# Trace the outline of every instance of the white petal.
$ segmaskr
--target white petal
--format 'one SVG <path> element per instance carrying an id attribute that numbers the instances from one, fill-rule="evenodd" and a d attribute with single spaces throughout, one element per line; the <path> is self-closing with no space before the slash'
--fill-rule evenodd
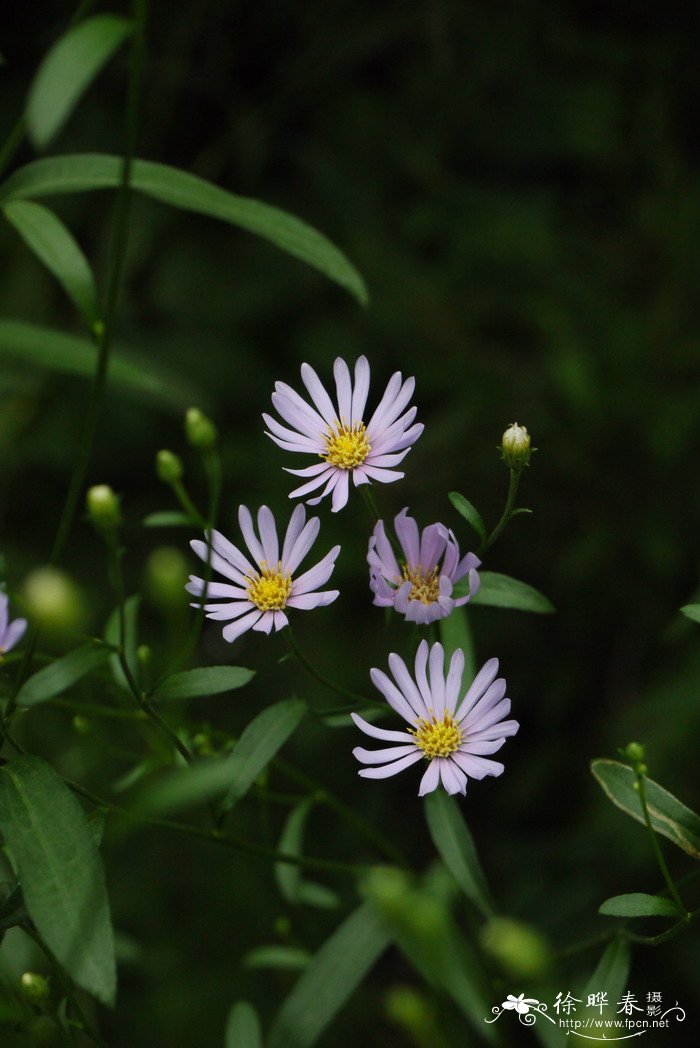
<path id="1" fill-rule="evenodd" d="M 407 745 L 395 746 L 377 750 L 370 750 L 360 747 L 355 747 L 352 752 L 354 756 L 362 763 L 371 765 L 382 764 L 395 760 L 415 752 L 416 748 L 415 743 L 411 743 Z"/>
<path id="2" fill-rule="evenodd" d="M 382 767 L 364 768 L 360 769 L 358 773 L 361 777 L 376 779 L 381 779 L 393 776 L 421 759 L 423 754 L 417 749 L 416 752 Z"/>
<path id="3" fill-rule="evenodd" d="M 270 509 L 266 506 L 261 506 L 258 511 L 257 521 L 264 557 L 268 565 L 272 568 L 276 568 L 279 561 L 279 545 L 277 531 L 273 515 Z"/>
<path id="4" fill-rule="evenodd" d="M 419 796 L 423 796 L 435 790 L 439 782 L 440 772 L 438 761 L 434 759 L 429 762 L 429 764 L 421 780 L 419 788 Z"/>
<path id="5" fill-rule="evenodd" d="M 301 366 L 301 377 L 319 412 L 329 426 L 332 426 L 338 417 L 330 398 L 313 368 L 305 362 Z"/>
<path id="6" fill-rule="evenodd" d="M 355 367 L 355 383 L 352 397 L 351 422 L 353 426 L 362 421 L 368 395 L 370 379 L 370 367 L 366 357 L 361 355 L 356 362 Z"/>
<path id="7" fill-rule="evenodd" d="M 240 505 L 238 515 L 239 525 L 245 541 L 255 562 L 259 565 L 263 562 L 265 558 L 262 546 L 255 534 L 251 515 L 249 510 L 244 505 Z"/>
<path id="8" fill-rule="evenodd" d="M 251 628 L 260 617 L 262 613 L 256 608 L 254 611 L 225 627 L 223 631 L 223 638 L 228 642 L 232 642 L 239 636 Z"/>
<path id="9" fill-rule="evenodd" d="M 333 369 L 335 378 L 338 408 L 338 419 L 345 424 L 350 424 L 352 413 L 352 386 L 349 369 L 347 363 L 341 358 L 336 358 Z"/>
<path id="10" fill-rule="evenodd" d="M 413 741 L 413 737 L 407 732 L 381 728 L 374 725 L 367 721 L 359 715 L 353 712 L 351 717 L 355 724 L 364 732 L 371 737 L 386 741 L 404 742 Z"/>

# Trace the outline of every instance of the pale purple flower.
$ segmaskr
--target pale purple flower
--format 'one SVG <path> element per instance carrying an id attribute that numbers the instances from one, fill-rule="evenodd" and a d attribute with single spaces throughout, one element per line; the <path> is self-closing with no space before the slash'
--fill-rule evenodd
<path id="1" fill-rule="evenodd" d="M 0 658 L 13 649 L 23 636 L 27 627 L 27 620 L 22 617 L 9 622 L 9 599 L 6 593 L 0 591 Z"/>
<path id="2" fill-rule="evenodd" d="M 332 495 L 332 511 L 337 512 L 347 504 L 350 475 L 355 486 L 375 482 L 389 483 L 401 479 L 405 474 L 395 470 L 423 431 L 423 424 L 413 424 L 417 407 L 407 408 L 415 387 L 415 378 L 403 380 L 400 371 L 393 374 L 376 409 L 365 425 L 364 417 L 370 382 L 370 366 L 363 355 L 356 361 L 353 384 L 347 363 L 338 357 L 333 364 L 337 399 L 333 402 L 313 368 L 304 362 L 301 367 L 301 376 L 313 403 L 308 402 L 289 386 L 281 382 L 276 383 L 272 399 L 274 407 L 287 425 L 282 425 L 269 414 L 263 414 L 271 439 L 285 450 L 314 455 L 322 461 L 302 469 L 284 468 L 290 473 L 310 479 L 290 493 L 290 498 L 303 496 L 322 487 L 321 494 L 307 501 L 314 506 L 326 495 Z"/>
<path id="3" fill-rule="evenodd" d="M 384 607 L 392 607 L 409 621 L 424 625 L 448 616 L 453 608 L 466 604 L 478 590 L 480 582 L 477 570 L 481 562 L 474 553 L 468 553 L 460 559 L 459 545 L 453 531 L 438 522 L 424 528 L 421 535 L 415 519 L 407 515 L 406 507 L 394 519 L 395 530 L 403 555 L 403 560 L 399 563 L 386 534 L 383 521 L 378 521 L 369 542 L 368 561 L 370 568 L 370 588 L 374 594 L 373 604 Z M 453 585 L 468 575 L 468 594 L 453 598 Z"/>
<path id="4" fill-rule="evenodd" d="M 295 576 L 295 572 L 310 550 L 317 537 L 320 525 L 317 516 L 305 523 L 306 511 L 300 504 L 292 512 L 280 554 L 277 530 L 272 512 L 265 505 L 259 509 L 257 517 L 259 538 L 255 531 L 250 511 L 244 506 L 239 507 L 239 525 L 253 562 L 217 530 L 204 535 L 211 543 L 210 563 L 213 570 L 228 579 L 230 583 L 208 582 L 192 575 L 185 589 L 200 599 L 193 607 L 203 607 L 208 618 L 229 623 L 223 630 L 224 640 L 231 642 L 250 628 L 269 634 L 273 628 L 278 631 L 289 623 L 284 608 L 308 610 L 329 604 L 337 598 L 339 590 L 318 591 L 331 576 L 340 548 L 338 544 L 320 561 L 301 575 Z M 190 544 L 195 553 L 206 563 L 209 555 L 208 541 L 194 540 Z M 203 603 L 213 599 L 222 603 Z"/>
<path id="5" fill-rule="evenodd" d="M 440 781 L 448 794 L 465 793 L 468 777 L 480 779 L 488 775 L 500 775 L 504 769 L 503 764 L 489 759 L 520 726 L 516 720 L 502 720 L 510 711 L 511 701 L 505 697 L 506 683 L 504 679 L 496 679 L 498 660 L 493 658 L 486 662 L 464 695 L 460 700 L 465 654 L 460 648 L 454 651 L 446 677 L 444 670 L 444 649 L 438 642 L 430 648 L 424 639 L 418 648 L 415 660 L 415 677 L 411 676 L 403 660 L 395 653 L 389 655 L 389 665 L 394 681 L 377 668 L 371 670 L 371 679 L 390 705 L 411 727 L 406 731 L 388 730 L 369 723 L 353 712 L 352 717 L 357 726 L 368 735 L 393 745 L 380 750 L 353 749 L 354 757 L 367 766 L 359 771 L 360 776 L 379 779 L 392 776 L 424 758 L 430 761 L 420 782 L 419 796 L 434 791 Z"/>

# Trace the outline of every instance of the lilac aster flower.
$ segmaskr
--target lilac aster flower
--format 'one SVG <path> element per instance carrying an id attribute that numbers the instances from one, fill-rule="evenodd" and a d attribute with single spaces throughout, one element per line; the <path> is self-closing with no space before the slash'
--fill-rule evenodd
<path id="1" fill-rule="evenodd" d="M 308 610 L 329 604 L 337 598 L 339 590 L 317 591 L 329 579 L 340 549 L 340 545 L 334 546 L 323 559 L 301 575 L 295 576 L 295 572 L 315 541 L 319 530 L 319 520 L 316 516 L 305 523 L 306 513 L 300 504 L 293 512 L 288 525 L 281 553 L 273 514 L 266 505 L 259 509 L 257 518 L 259 537 L 255 532 L 250 511 L 244 506 L 239 506 L 239 524 L 253 563 L 217 530 L 204 535 L 211 541 L 211 565 L 214 570 L 228 579 L 231 583 L 208 582 L 191 575 L 185 590 L 201 599 L 192 607 L 203 607 L 208 618 L 229 623 L 223 630 L 223 638 L 230 643 L 250 628 L 269 634 L 273 628 L 280 630 L 289 623 L 284 608 Z M 208 542 L 194 540 L 190 543 L 195 553 L 206 563 L 208 556 Z M 224 603 L 203 603 L 213 598 Z"/>
<path id="2" fill-rule="evenodd" d="M 434 791 L 440 781 L 449 794 L 465 793 L 468 777 L 480 779 L 487 775 L 500 775 L 504 769 L 503 764 L 486 758 L 502 747 L 506 737 L 516 733 L 520 725 L 514 720 L 502 720 L 510 711 L 511 701 L 505 697 L 506 681 L 496 678 L 499 660 L 492 659 L 485 663 L 460 701 L 460 696 L 464 666 L 464 653 L 460 648 L 453 653 L 447 677 L 444 672 L 444 649 L 438 642 L 430 650 L 425 639 L 418 647 L 415 662 L 415 678 L 411 676 L 403 660 L 396 654 L 389 654 L 389 665 L 395 681 L 378 669 L 371 669 L 371 679 L 389 703 L 411 726 L 407 731 L 388 730 L 375 726 L 353 713 L 354 723 L 368 735 L 394 745 L 378 750 L 353 749 L 354 756 L 365 765 L 376 765 L 359 770 L 359 776 L 378 779 L 392 776 L 424 758 L 430 761 L 420 783 L 419 796 Z"/>
<path id="3" fill-rule="evenodd" d="M 9 623 L 9 599 L 6 593 L 0 591 L 0 660 L 4 654 L 12 650 L 21 639 L 25 632 L 27 627 L 27 620 L 21 617 Z"/>
<path id="4" fill-rule="evenodd" d="M 332 511 L 337 512 L 347 504 L 350 475 L 355 486 L 377 481 L 388 484 L 405 476 L 393 468 L 400 463 L 423 431 L 423 424 L 412 425 L 418 408 L 406 408 L 414 392 L 415 378 L 403 380 L 400 371 L 393 374 L 379 404 L 366 425 L 364 419 L 370 381 L 370 367 L 366 358 L 362 355 L 355 363 L 354 385 L 346 361 L 337 358 L 334 363 L 336 402 L 332 401 L 313 368 L 304 362 L 301 367 L 301 376 L 313 403 L 309 403 L 285 383 L 277 382 L 272 397 L 273 405 L 287 426 L 282 425 L 268 414 L 263 414 L 271 439 L 286 450 L 314 455 L 324 461 L 301 469 L 284 468 L 290 473 L 310 479 L 290 493 L 290 498 L 303 496 L 323 486 L 321 494 L 307 501 L 311 505 L 317 505 L 325 495 L 332 494 Z"/>
<path id="5" fill-rule="evenodd" d="M 370 588 L 374 594 L 373 604 L 384 607 L 392 607 L 409 621 L 421 624 L 431 623 L 450 614 L 454 607 L 466 604 L 478 590 L 480 582 L 477 570 L 481 562 L 472 552 L 460 558 L 459 544 L 452 530 L 439 523 L 428 526 L 420 533 L 415 519 L 407 515 L 406 507 L 394 518 L 395 530 L 404 558 L 400 565 L 386 535 L 383 521 L 378 521 L 369 542 L 368 561 L 370 568 Z M 468 575 L 468 594 L 456 598 L 452 597 L 454 584 Z"/>

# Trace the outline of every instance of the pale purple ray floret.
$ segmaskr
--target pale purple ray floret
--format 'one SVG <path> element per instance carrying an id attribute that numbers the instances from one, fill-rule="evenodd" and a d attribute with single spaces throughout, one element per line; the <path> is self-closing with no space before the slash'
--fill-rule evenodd
<path id="1" fill-rule="evenodd" d="M 339 590 L 318 590 L 329 580 L 341 547 L 337 544 L 313 567 L 297 576 L 296 571 L 316 540 L 319 529 L 319 518 L 315 517 L 306 522 L 306 511 L 300 504 L 294 510 L 289 521 L 281 552 L 273 513 L 266 505 L 260 508 L 257 515 L 258 535 L 255 530 L 251 514 L 245 506 L 240 506 L 238 517 L 241 531 L 250 554 L 250 559 L 216 530 L 204 535 L 211 543 L 211 553 L 208 542 L 197 540 L 191 542 L 192 549 L 206 563 L 209 558 L 213 570 L 230 581 L 226 583 L 211 581 L 207 584 L 203 579 L 191 575 L 186 590 L 200 599 L 191 606 L 204 609 L 208 618 L 229 623 L 223 629 L 223 638 L 230 643 L 250 628 L 269 634 L 273 628 L 278 631 L 289 624 L 284 609 L 308 610 L 329 604 L 337 598 Z"/>
<path id="2" fill-rule="evenodd" d="M 306 400 L 285 383 L 277 382 L 272 397 L 273 405 L 286 425 L 264 412 L 263 417 L 268 427 L 267 435 L 285 450 L 314 455 L 322 461 L 302 469 L 285 468 L 288 472 L 309 479 L 290 493 L 290 498 L 304 496 L 322 487 L 321 494 L 308 500 L 308 504 L 317 505 L 325 495 L 332 495 L 332 511 L 337 512 L 347 504 L 350 476 L 355 487 L 374 481 L 388 483 L 401 479 L 405 474 L 394 469 L 404 458 L 423 431 L 423 424 L 414 423 L 417 407 L 407 408 L 415 387 L 414 377 L 403 380 L 400 371 L 393 374 L 377 407 L 366 424 L 364 418 L 370 383 L 370 365 L 362 355 L 355 363 L 354 384 L 347 363 L 338 357 L 333 364 L 337 398 L 334 403 L 313 368 L 305 362 L 301 367 L 301 376 L 312 402 Z"/>
<path id="3" fill-rule="evenodd" d="M 439 523 L 429 525 L 420 532 L 416 520 L 408 515 L 405 507 L 394 519 L 395 530 L 404 559 L 399 563 L 386 533 L 383 521 L 378 521 L 369 540 L 368 559 L 370 570 L 370 588 L 374 595 L 373 603 L 378 606 L 392 607 L 409 621 L 424 625 L 445 617 L 456 607 L 466 604 L 478 590 L 480 582 L 477 569 L 481 562 L 472 552 L 461 558 L 458 542 L 452 530 Z M 453 594 L 453 586 L 466 576 L 468 580 L 468 592 L 456 598 Z"/>
<path id="4" fill-rule="evenodd" d="M 22 617 L 9 622 L 9 599 L 6 593 L 0 591 L 0 658 L 5 654 L 11 651 L 22 638 L 27 628 L 27 620 Z"/>
<path id="5" fill-rule="evenodd" d="M 396 654 L 389 654 L 389 666 L 394 680 L 378 669 L 371 669 L 371 679 L 390 705 L 411 727 L 406 731 L 389 730 L 373 725 L 353 712 L 353 721 L 366 734 L 391 745 L 379 750 L 353 749 L 353 755 L 366 766 L 359 771 L 359 776 L 378 779 L 387 778 L 424 759 L 430 761 L 420 781 L 419 796 L 434 790 L 440 782 L 448 794 L 465 793 L 468 778 L 480 779 L 488 775 L 499 776 L 505 768 L 500 762 L 489 759 L 520 726 L 516 720 L 506 720 L 512 703 L 505 697 L 506 683 L 503 678 L 496 679 L 499 663 L 495 658 L 486 662 L 461 699 L 465 652 L 458 648 L 453 655 L 446 676 L 444 670 L 444 649 L 438 642 L 430 648 L 424 639 L 418 648 L 415 660 L 415 676 L 411 676 L 403 660 Z"/>

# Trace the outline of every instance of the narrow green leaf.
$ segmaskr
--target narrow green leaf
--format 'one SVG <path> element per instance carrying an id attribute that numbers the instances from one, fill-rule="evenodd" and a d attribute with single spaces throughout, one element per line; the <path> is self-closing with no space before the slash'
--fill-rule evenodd
<path id="1" fill-rule="evenodd" d="M 487 538 L 487 532 L 486 527 L 478 511 L 474 505 L 462 495 L 456 492 L 450 492 L 448 496 L 453 506 L 460 514 L 471 526 L 483 542 Z"/>
<path id="2" fill-rule="evenodd" d="M 260 1023 L 256 1012 L 248 1002 L 239 1001 L 230 1010 L 226 1025 L 225 1048 L 262 1048 L 262 1037 Z"/>
<path id="3" fill-rule="evenodd" d="M 445 650 L 446 659 L 450 658 L 456 649 L 461 648 L 465 656 L 465 679 L 473 677 L 476 671 L 475 653 L 472 633 L 469 623 L 467 610 L 464 606 L 454 607 L 450 614 L 439 621 L 440 638 Z"/>
<path id="4" fill-rule="evenodd" d="M 303 842 L 303 836 L 306 820 L 314 802 L 312 798 L 307 798 L 293 809 L 286 820 L 277 846 L 277 850 L 286 854 L 297 856 L 301 854 Z M 276 863 L 274 869 L 276 881 L 281 894 L 289 903 L 296 904 L 299 900 L 299 888 L 302 880 L 300 867 L 287 863 Z"/>
<path id="5" fill-rule="evenodd" d="M 244 959 L 244 964 L 247 968 L 258 969 L 271 969 L 297 971 L 304 969 L 311 959 L 311 954 L 303 949 L 281 945 L 272 945 L 257 948 L 249 952 Z"/>
<path id="6" fill-rule="evenodd" d="M 54 213 L 42 205 L 31 201 L 18 200 L 7 203 L 3 208 L 4 215 L 17 231 L 30 249 L 51 272 L 86 319 L 91 329 L 99 317 L 98 297 L 93 275 L 85 255 L 69 230 Z"/>
<path id="7" fill-rule="evenodd" d="M 366 902 L 353 912 L 326 941 L 315 955 L 282 1005 L 271 1028 L 267 1048 L 311 1048 L 347 1001 L 389 944 L 389 935 L 374 906 Z"/>
<path id="8" fill-rule="evenodd" d="M 653 916 L 664 917 L 672 917 L 678 919 L 682 916 L 676 904 L 671 899 L 644 893 L 630 893 L 609 898 L 601 904 L 598 912 L 603 915 L 628 918 Z"/>
<path id="9" fill-rule="evenodd" d="M 56 372 L 93 379 L 96 363 L 96 347 L 92 341 L 20 320 L 0 319 L 0 353 L 8 357 Z M 201 401 L 195 387 L 188 383 L 178 382 L 172 375 L 156 373 L 150 366 L 146 367 L 136 351 L 125 352 L 117 349 L 110 358 L 110 379 L 128 393 L 148 396 L 166 406 L 180 410 L 193 400 Z"/>
<path id="10" fill-rule="evenodd" d="M 161 511 L 150 514 L 144 518 L 143 523 L 144 527 L 190 527 L 197 526 L 197 522 L 193 520 L 190 516 L 180 511 Z"/>
<path id="11" fill-rule="evenodd" d="M 555 609 L 549 600 L 532 586 L 503 574 L 487 571 L 480 571 L 480 589 L 471 599 L 471 605 L 493 606 L 543 614 L 553 613 Z M 461 595 L 468 592 L 468 584 L 463 580 L 455 586 L 455 595 Z"/>
<path id="12" fill-rule="evenodd" d="M 258 777 L 295 730 L 306 712 L 306 705 L 298 699 L 289 699 L 267 708 L 246 727 L 233 751 L 226 761 L 229 787 L 223 806 L 224 810 L 230 809 L 244 796 Z"/>
<path id="13" fill-rule="evenodd" d="M 17 700 L 19 706 L 28 707 L 48 700 L 60 694 L 98 667 L 104 664 L 110 656 L 110 651 L 106 647 L 88 642 L 40 670 L 26 681 L 18 693 Z"/>
<path id="14" fill-rule="evenodd" d="M 688 808 L 679 800 L 653 780 L 646 778 L 645 783 L 645 795 L 653 829 L 695 858 L 700 858 L 700 816 Z M 606 759 L 597 759 L 592 762 L 591 771 L 605 793 L 614 804 L 640 823 L 645 823 L 639 795 L 634 788 L 636 777 L 632 768 L 620 762 Z"/>
<path id="15" fill-rule="evenodd" d="M 685 606 L 680 609 L 681 613 L 691 620 L 697 623 L 700 623 L 700 604 L 691 604 Z"/>
<path id="16" fill-rule="evenodd" d="M 132 164 L 130 185 L 134 189 L 162 202 L 181 209 L 215 218 L 260 236 L 284 251 L 304 261 L 347 290 L 363 305 L 369 300 L 363 279 L 341 251 L 319 232 L 299 219 L 277 208 L 254 199 L 238 196 L 187 172 L 165 165 L 137 159 Z M 117 187 L 121 183 L 122 161 L 121 157 L 102 154 L 73 154 L 36 160 L 15 172 L 0 188 L 0 198 L 5 200 L 36 197 Z"/>
<path id="17" fill-rule="evenodd" d="M 620 936 L 616 936 L 607 946 L 600 961 L 587 984 L 582 995 L 584 1000 L 591 994 L 601 991 L 607 993 L 609 1004 L 614 1012 L 618 1000 L 626 986 L 630 965 L 630 944 Z"/>
<path id="18" fill-rule="evenodd" d="M 88 820 L 71 792 L 48 764 L 36 757 L 19 757 L 0 768 L 0 830 L 16 864 L 26 907 L 40 935 L 77 984 L 107 1004 L 113 1004 L 116 990 L 116 978 L 113 935 L 101 859 Z"/>
<path id="19" fill-rule="evenodd" d="M 425 814 L 432 840 L 442 859 L 464 893 L 485 916 L 492 916 L 494 911 L 487 882 L 478 858 L 474 842 L 455 799 L 441 790 L 435 790 L 425 798 Z"/>
<path id="20" fill-rule="evenodd" d="M 300 883 L 298 891 L 298 901 L 305 905 L 320 909 L 336 909 L 340 904 L 340 897 L 336 892 L 324 885 L 304 879 Z"/>
<path id="21" fill-rule="evenodd" d="M 125 637 L 125 656 L 127 664 L 134 678 L 138 682 L 139 670 L 137 657 L 138 635 L 138 613 L 141 599 L 140 595 L 136 594 L 127 598 L 124 603 Z M 120 621 L 119 608 L 115 608 L 111 614 L 105 626 L 104 637 L 105 641 L 115 647 L 120 645 Z M 132 692 L 119 658 L 115 653 L 110 655 L 110 666 L 115 682 L 125 691 Z"/>
<path id="22" fill-rule="evenodd" d="M 29 92 L 26 113 L 28 131 L 34 145 L 39 148 L 45 148 L 59 131 L 94 78 L 131 32 L 131 23 L 117 15 L 103 14 L 87 19 L 70 29 L 52 47 L 40 65 Z"/>
<path id="23" fill-rule="evenodd" d="M 215 695 L 242 687 L 250 681 L 254 675 L 254 671 L 239 667 L 229 666 L 212 666 L 180 672 L 172 675 L 158 685 L 152 697 L 159 700 L 173 700 Z"/>

